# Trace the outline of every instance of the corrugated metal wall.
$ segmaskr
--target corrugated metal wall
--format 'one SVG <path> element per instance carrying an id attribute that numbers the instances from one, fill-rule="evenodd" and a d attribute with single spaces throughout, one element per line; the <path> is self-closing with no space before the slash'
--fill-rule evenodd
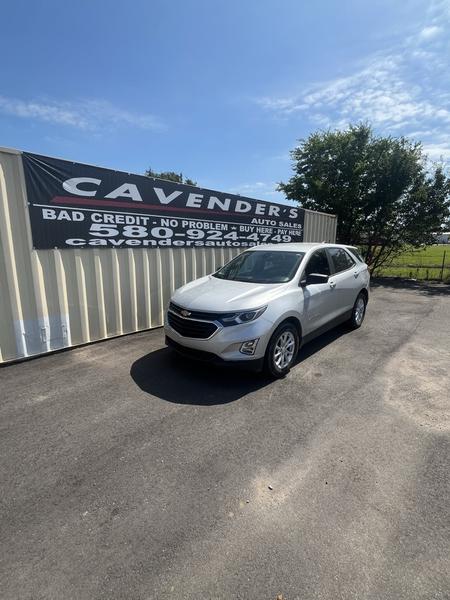
<path id="1" fill-rule="evenodd" d="M 32 245 L 21 156 L 19 152 L 0 148 L 0 362 L 34 355 L 162 325 L 164 310 L 174 289 L 191 280 L 212 272 L 242 250 L 238 248 L 121 249 L 31 250 Z M 307 211 L 305 217 L 305 241 L 334 241 L 336 233 L 336 217 Z"/>
<path id="2" fill-rule="evenodd" d="M 333 243 L 336 239 L 337 223 L 337 219 L 334 215 L 306 210 L 305 212 L 304 235 L 304 241 Z"/>

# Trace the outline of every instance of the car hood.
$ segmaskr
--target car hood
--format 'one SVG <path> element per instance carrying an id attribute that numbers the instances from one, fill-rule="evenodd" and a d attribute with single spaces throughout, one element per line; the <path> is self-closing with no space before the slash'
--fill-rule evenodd
<path id="1" fill-rule="evenodd" d="M 175 291 L 172 300 L 183 308 L 214 312 L 226 312 L 258 308 L 266 304 L 288 284 L 259 284 L 220 279 L 209 275 L 189 283 Z"/>

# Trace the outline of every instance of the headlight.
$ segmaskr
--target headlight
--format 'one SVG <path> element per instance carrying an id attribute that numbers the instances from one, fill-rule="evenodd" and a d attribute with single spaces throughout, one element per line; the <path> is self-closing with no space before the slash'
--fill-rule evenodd
<path id="1" fill-rule="evenodd" d="M 238 312 L 221 316 L 218 320 L 224 327 L 231 326 L 239 324 L 247 323 L 253 321 L 263 314 L 267 307 L 265 306 L 254 310 Z"/>

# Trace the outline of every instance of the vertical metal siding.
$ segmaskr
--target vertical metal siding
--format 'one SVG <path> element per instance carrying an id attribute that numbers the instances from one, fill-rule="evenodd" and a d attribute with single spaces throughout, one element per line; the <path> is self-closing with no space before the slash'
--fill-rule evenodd
<path id="1" fill-rule="evenodd" d="M 32 244 L 21 155 L 18 151 L 0 150 L 0 362 L 21 358 L 141 330 L 161 326 L 165 308 L 173 291 L 187 282 L 212 272 L 241 252 L 240 248 L 110 249 L 78 249 L 32 250 Z M 336 217 L 307 211 L 305 217 L 305 241 L 335 241 Z"/>
<path id="2" fill-rule="evenodd" d="M 307 210 L 305 212 L 304 235 L 304 242 L 323 242 L 332 243 L 336 241 L 337 219 L 335 215 Z"/>

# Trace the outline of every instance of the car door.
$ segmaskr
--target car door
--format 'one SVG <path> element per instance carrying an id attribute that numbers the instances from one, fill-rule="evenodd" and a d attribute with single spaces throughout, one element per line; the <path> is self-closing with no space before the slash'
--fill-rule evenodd
<path id="1" fill-rule="evenodd" d="M 326 249 L 331 261 L 332 274 L 329 280 L 333 293 L 333 318 L 337 317 L 347 312 L 352 310 L 358 291 L 361 286 L 358 280 L 359 272 L 355 259 L 343 248 L 337 247 L 330 247 Z"/>
<path id="2" fill-rule="evenodd" d="M 331 314 L 333 310 L 333 290 L 328 281 L 322 283 L 310 285 L 303 287 L 304 309 L 304 321 L 303 323 L 304 333 L 307 334 L 319 328 L 324 325 L 332 318 Z M 319 249 L 312 254 L 305 266 L 301 277 L 302 279 L 311 274 L 320 274 L 329 277 L 331 274 L 331 267 L 328 255 L 324 249 Z"/>

